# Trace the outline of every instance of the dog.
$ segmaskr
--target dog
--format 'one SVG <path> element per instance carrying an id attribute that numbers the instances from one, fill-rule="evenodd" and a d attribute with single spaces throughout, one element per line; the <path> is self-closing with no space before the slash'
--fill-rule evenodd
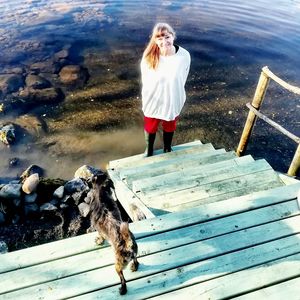
<path id="1" fill-rule="evenodd" d="M 120 211 L 112 195 L 112 189 L 114 192 L 114 186 L 112 181 L 106 172 L 92 177 L 92 197 L 90 205 L 91 213 L 90 215 L 91 219 L 91 226 L 98 231 L 98 235 L 95 241 L 99 246 L 106 240 L 110 243 L 114 250 L 115 256 L 115 269 L 120 278 L 121 286 L 119 289 L 119 293 L 123 295 L 127 293 L 126 281 L 122 272 L 131 260 L 131 271 L 137 271 L 139 263 L 137 257 L 138 247 L 134 236 L 130 230 L 127 222 L 123 222 Z"/>

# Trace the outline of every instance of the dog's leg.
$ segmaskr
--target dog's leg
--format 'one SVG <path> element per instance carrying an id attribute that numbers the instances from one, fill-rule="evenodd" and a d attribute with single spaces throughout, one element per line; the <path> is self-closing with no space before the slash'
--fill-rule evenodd
<path id="1" fill-rule="evenodd" d="M 95 239 L 95 243 L 98 245 L 100 245 L 104 243 L 105 239 L 101 234 L 102 233 L 98 233 L 98 235 Z"/>
<path id="2" fill-rule="evenodd" d="M 135 255 L 130 266 L 131 271 L 134 272 L 138 270 L 139 263 L 137 259 L 136 255 Z"/>
<path id="3" fill-rule="evenodd" d="M 120 278 L 121 282 L 121 288 L 120 286 L 119 291 L 120 295 L 123 295 L 127 293 L 126 281 L 124 277 L 122 269 L 123 269 L 123 266 L 118 260 L 115 265 L 115 267 L 116 271 Z"/>

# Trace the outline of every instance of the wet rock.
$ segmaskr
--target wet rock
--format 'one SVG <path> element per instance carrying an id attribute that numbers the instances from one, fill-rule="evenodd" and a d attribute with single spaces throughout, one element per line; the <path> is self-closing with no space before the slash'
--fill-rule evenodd
<path id="1" fill-rule="evenodd" d="M 44 135 L 47 130 L 47 126 L 46 122 L 42 119 L 32 115 L 26 114 L 17 118 L 14 123 L 18 126 L 22 134 L 22 136 L 28 136 L 31 138 L 35 139 L 40 137 Z"/>
<path id="2" fill-rule="evenodd" d="M 50 203 L 46 203 L 42 205 L 41 204 L 40 210 L 41 212 L 46 211 L 56 211 L 58 208 L 54 205 Z"/>
<path id="3" fill-rule="evenodd" d="M 18 74 L 9 74 L 7 75 L 0 75 L 0 89 L 3 94 L 5 94 L 12 93 L 17 91 L 24 86 L 24 80 L 22 75 Z"/>
<path id="4" fill-rule="evenodd" d="M 30 204 L 25 204 L 24 207 L 24 213 L 25 217 L 29 218 L 33 217 L 37 217 L 39 212 L 39 207 L 36 203 L 32 203 Z"/>
<path id="5" fill-rule="evenodd" d="M 26 78 L 25 81 L 27 87 L 34 89 L 43 89 L 48 88 L 52 86 L 51 82 L 46 79 L 45 78 L 38 75 L 29 74 Z"/>
<path id="6" fill-rule="evenodd" d="M 12 158 L 10 158 L 9 161 L 9 167 L 12 168 L 13 168 L 19 165 L 20 163 L 20 159 L 16 157 Z"/>
<path id="7" fill-rule="evenodd" d="M 0 225 L 4 224 L 5 222 L 5 217 L 4 212 L 3 214 L 0 210 Z"/>
<path id="8" fill-rule="evenodd" d="M 38 173 L 34 173 L 24 180 L 22 187 L 23 192 L 27 194 L 30 194 L 36 191 L 37 187 L 39 183 L 39 177 Z"/>
<path id="9" fill-rule="evenodd" d="M 64 99 L 64 95 L 61 89 L 57 88 L 49 87 L 51 88 L 39 89 L 26 88 L 19 93 L 19 96 L 24 102 L 25 107 L 26 105 L 39 105 L 56 103 L 61 101 Z"/>
<path id="10" fill-rule="evenodd" d="M 8 248 L 7 244 L 3 241 L 0 241 L 0 254 L 4 254 L 8 252 Z"/>
<path id="11" fill-rule="evenodd" d="M 10 145 L 14 142 L 16 137 L 15 134 L 15 126 L 12 124 L 6 124 L 8 125 L 4 125 L 0 130 L 0 141 L 1 141 L 5 144 L 9 146 Z"/>
<path id="12" fill-rule="evenodd" d="M 37 199 L 38 196 L 37 193 L 33 193 L 31 194 L 26 194 L 24 197 L 24 202 L 27 203 L 35 203 Z"/>
<path id="13" fill-rule="evenodd" d="M 100 175 L 104 173 L 101 169 L 97 169 L 91 166 L 85 165 L 82 166 L 76 170 L 75 175 L 74 173 L 74 178 L 82 178 L 87 180 L 88 179 L 94 175 Z"/>
<path id="14" fill-rule="evenodd" d="M 88 188 L 86 184 L 80 178 L 76 178 L 69 181 L 64 185 L 65 193 L 69 195 L 74 194 L 76 192 L 82 192 L 88 190 Z"/>
<path id="15" fill-rule="evenodd" d="M 30 175 L 31 177 L 31 175 L 36 173 L 40 176 L 38 177 L 42 177 L 44 174 L 44 170 L 40 167 L 36 165 L 33 164 L 31 165 L 22 173 L 20 177 L 23 183 Z"/>
<path id="16" fill-rule="evenodd" d="M 21 189 L 22 185 L 20 184 L 14 184 L 11 183 L 4 185 L 0 191 L 0 197 L 4 199 L 11 199 L 20 198 L 21 194 Z"/>
<path id="17" fill-rule="evenodd" d="M 60 80 L 63 84 L 70 85 L 77 85 L 81 86 L 85 84 L 89 77 L 88 70 L 78 65 L 68 65 L 63 67 L 59 73 L 59 76 Z"/>
<path id="18" fill-rule="evenodd" d="M 36 75 L 40 73 L 52 73 L 53 71 L 53 61 L 51 60 L 46 60 L 48 61 L 38 62 L 37 62 L 33 64 L 30 66 L 30 70 L 31 74 L 36 74 Z"/>
<path id="19" fill-rule="evenodd" d="M 62 186 L 58 187 L 55 191 L 54 190 L 53 197 L 60 199 L 62 199 L 64 195 L 64 186 Z"/>
<path id="20" fill-rule="evenodd" d="M 84 202 L 83 202 L 79 204 L 78 207 L 79 211 L 81 216 L 86 217 L 87 217 L 90 211 L 90 206 Z"/>
<path id="21" fill-rule="evenodd" d="M 64 49 L 56 53 L 55 54 L 54 56 L 56 61 L 64 59 L 67 59 L 69 56 L 70 55 L 70 51 L 68 49 Z"/>

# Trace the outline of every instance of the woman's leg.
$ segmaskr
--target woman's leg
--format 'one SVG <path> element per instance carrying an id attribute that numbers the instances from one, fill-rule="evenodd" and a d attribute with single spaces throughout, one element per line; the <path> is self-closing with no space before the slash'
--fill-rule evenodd
<path id="1" fill-rule="evenodd" d="M 144 127 L 145 139 L 146 145 L 145 156 L 148 157 L 153 155 L 154 145 L 156 134 L 160 120 L 153 118 L 144 117 Z"/>

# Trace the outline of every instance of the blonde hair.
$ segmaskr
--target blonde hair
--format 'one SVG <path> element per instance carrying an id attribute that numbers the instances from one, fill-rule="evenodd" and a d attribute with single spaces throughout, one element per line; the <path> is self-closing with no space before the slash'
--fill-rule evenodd
<path id="1" fill-rule="evenodd" d="M 156 44 L 155 39 L 156 38 L 160 36 L 164 36 L 166 31 L 167 32 L 173 35 L 174 39 L 176 38 L 176 34 L 174 30 L 169 24 L 165 23 L 157 23 L 154 27 L 152 31 L 152 35 L 150 36 L 150 40 L 144 51 L 143 56 L 147 63 L 151 69 L 156 69 L 158 65 L 160 52 L 159 53 L 159 48 Z"/>

